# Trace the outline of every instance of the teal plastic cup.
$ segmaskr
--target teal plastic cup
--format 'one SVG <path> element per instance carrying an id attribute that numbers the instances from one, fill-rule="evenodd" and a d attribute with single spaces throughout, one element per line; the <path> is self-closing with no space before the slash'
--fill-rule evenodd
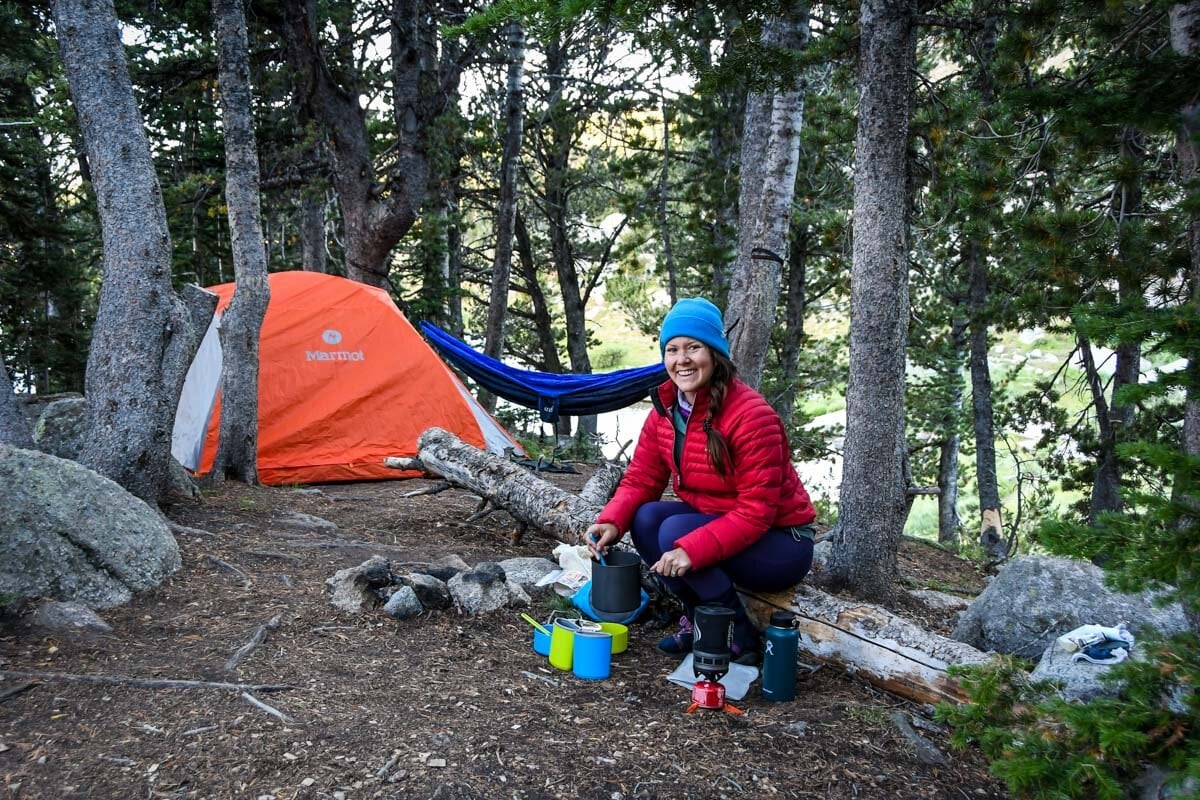
<path id="1" fill-rule="evenodd" d="M 535 628 L 533 632 L 532 648 L 537 655 L 548 656 L 550 651 L 552 632 L 544 633 L 540 630 Z"/>

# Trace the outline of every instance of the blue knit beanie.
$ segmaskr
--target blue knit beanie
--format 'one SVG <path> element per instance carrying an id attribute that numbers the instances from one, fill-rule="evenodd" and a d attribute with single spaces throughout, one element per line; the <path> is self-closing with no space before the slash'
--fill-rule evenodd
<path id="1" fill-rule="evenodd" d="M 667 314 L 660 331 L 660 351 L 665 355 L 666 344 L 672 339 L 679 336 L 686 336 L 704 343 L 728 358 L 730 354 L 729 345 L 725 332 L 721 311 L 709 301 L 703 298 L 686 298 L 678 301 Z"/>

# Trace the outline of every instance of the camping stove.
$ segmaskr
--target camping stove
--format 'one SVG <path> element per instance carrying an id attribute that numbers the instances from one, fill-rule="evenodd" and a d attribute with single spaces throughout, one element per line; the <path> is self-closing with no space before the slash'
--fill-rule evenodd
<path id="1" fill-rule="evenodd" d="M 741 715 L 745 712 L 726 702 L 726 689 L 720 682 L 704 679 L 696 680 L 693 686 L 691 697 L 692 701 L 685 713 L 691 713 L 697 709 L 716 710 L 723 710 L 732 714 Z"/>

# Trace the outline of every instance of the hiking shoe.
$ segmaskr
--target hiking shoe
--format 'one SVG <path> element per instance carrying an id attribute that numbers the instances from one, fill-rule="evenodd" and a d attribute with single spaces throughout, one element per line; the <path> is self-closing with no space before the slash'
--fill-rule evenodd
<path id="1" fill-rule="evenodd" d="M 679 618 L 679 630 L 661 639 L 656 646 L 659 650 L 669 655 L 683 655 L 691 652 L 693 647 L 694 633 L 692 620 L 685 614 Z"/>

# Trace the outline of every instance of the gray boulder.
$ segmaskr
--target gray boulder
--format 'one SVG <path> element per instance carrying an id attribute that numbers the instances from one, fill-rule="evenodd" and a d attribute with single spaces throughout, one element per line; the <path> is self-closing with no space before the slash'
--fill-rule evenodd
<path id="1" fill-rule="evenodd" d="M 507 579 L 520 586 L 531 595 L 542 594 L 550 591 L 550 586 L 536 587 L 537 582 L 550 573 L 560 569 L 556 563 L 548 559 L 540 557 L 517 557 L 500 561 L 499 565 L 503 570 Z"/>
<path id="2" fill-rule="evenodd" d="M 530 604 L 530 597 L 520 586 L 508 580 L 499 564 L 491 562 L 481 562 L 472 571 L 456 574 L 447 584 L 456 606 L 461 613 L 473 615 L 492 612 L 503 608 Z"/>
<path id="3" fill-rule="evenodd" d="M 410 588 L 423 607 L 432 610 L 443 610 L 448 609 L 454 604 L 449 588 L 445 582 L 427 574 L 415 573 L 409 574 L 400 576 L 395 579 L 400 586 Z"/>
<path id="4" fill-rule="evenodd" d="M 1044 556 L 1029 556 L 1015 559 L 997 575 L 962 615 L 951 637 L 980 649 L 1032 658 L 1040 655 L 1059 636 L 1083 624 L 1116 625 L 1123 622 L 1141 640 L 1149 627 L 1165 635 L 1186 631 L 1187 627 L 1182 608 L 1177 604 L 1162 608 L 1154 607 L 1152 593 L 1124 594 L 1110 590 L 1103 584 L 1103 572 L 1093 564 L 1076 560 Z"/>
<path id="5" fill-rule="evenodd" d="M 393 617 L 400 620 L 406 620 L 418 615 L 425 610 L 415 591 L 409 586 L 399 586 L 384 606 L 384 612 Z"/>
<path id="6" fill-rule="evenodd" d="M 82 397 L 67 397 L 48 403 L 34 425 L 33 436 L 36 447 L 43 452 L 65 459 L 78 460 L 83 448 L 87 427 L 87 401 Z M 173 458 L 169 460 L 167 479 L 163 501 L 168 502 L 174 499 L 194 499 L 200 497 L 200 492 L 191 475 L 180 463 Z"/>
<path id="7" fill-rule="evenodd" d="M 24 600 L 41 597 L 78 602 L 94 608 L 106 608 L 128 602 L 134 593 L 151 589 L 181 567 L 179 548 L 160 514 L 114 482 L 74 462 L 43 453 L 0 445 L 0 595 Z"/>
<path id="8" fill-rule="evenodd" d="M 61 458 L 76 460 L 81 452 L 87 427 L 87 402 L 83 397 L 59 399 L 49 404 L 42 412 L 34 426 L 33 437 L 39 450 Z"/>
<path id="9" fill-rule="evenodd" d="M 1122 690 L 1122 685 L 1118 683 L 1104 683 L 1101 678 L 1112 669 L 1112 665 L 1090 663 L 1085 660 L 1072 663 L 1074 653 L 1061 650 L 1052 644 L 1045 652 L 1030 676 L 1031 681 L 1051 680 L 1060 685 L 1060 693 L 1065 699 L 1082 702 L 1086 702 L 1100 698 L 1111 698 L 1119 696 Z M 1141 657 L 1142 650 L 1135 645 L 1131 655 L 1135 658 Z"/>
<path id="10" fill-rule="evenodd" d="M 90 608 L 79 603 L 69 602 L 49 601 L 40 605 L 30 617 L 30 623 L 33 627 L 49 633 L 74 637 L 85 638 L 92 635 L 112 633 L 112 628 Z"/>
<path id="11" fill-rule="evenodd" d="M 376 609 L 381 603 L 379 592 L 391 583 L 390 563 L 382 557 L 374 556 L 358 565 L 341 570 L 326 580 L 326 585 L 331 593 L 330 601 L 333 606 L 348 613 L 359 613 L 366 609 Z"/>

